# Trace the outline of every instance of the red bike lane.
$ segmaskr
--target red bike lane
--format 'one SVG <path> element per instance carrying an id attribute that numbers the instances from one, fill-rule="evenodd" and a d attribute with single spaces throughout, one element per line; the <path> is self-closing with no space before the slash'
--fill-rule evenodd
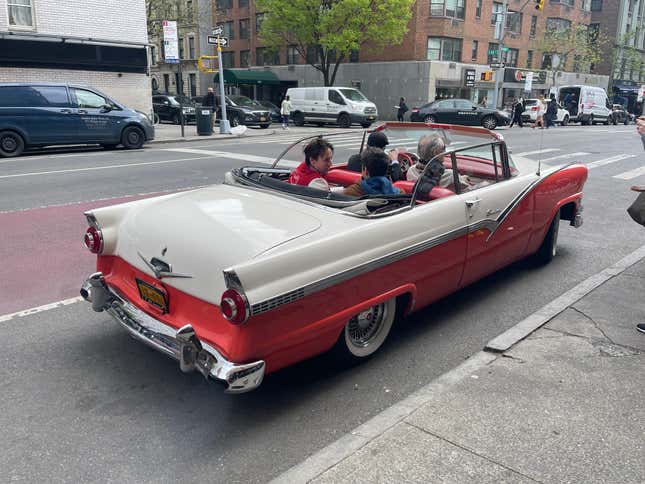
<path id="1" fill-rule="evenodd" d="M 83 212 L 91 209 L 154 196 L 156 194 L 147 194 L 96 201 L 10 212 L 0 213 L 0 315 L 7 314 L 78 296 L 80 287 L 88 274 L 94 272 L 96 256 L 88 251 L 82 242 L 87 225 Z"/>

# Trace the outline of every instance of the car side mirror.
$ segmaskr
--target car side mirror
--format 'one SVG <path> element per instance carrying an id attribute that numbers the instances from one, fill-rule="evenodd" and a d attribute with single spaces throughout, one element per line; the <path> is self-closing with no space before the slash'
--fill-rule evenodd
<path id="1" fill-rule="evenodd" d="M 101 112 L 110 112 L 113 108 L 112 106 L 108 104 L 105 104 L 101 106 Z"/>

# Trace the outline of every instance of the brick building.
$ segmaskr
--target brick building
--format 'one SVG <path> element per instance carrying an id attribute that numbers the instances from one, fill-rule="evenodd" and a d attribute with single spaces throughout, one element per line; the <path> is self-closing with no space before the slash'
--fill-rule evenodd
<path id="1" fill-rule="evenodd" d="M 74 82 L 94 87 L 130 107 L 147 112 L 151 111 L 150 84 L 148 75 L 146 18 L 144 0 L 87 0 L 83 2 L 68 0 L 0 0 L 0 82 Z"/>
<path id="2" fill-rule="evenodd" d="M 499 48 L 503 2 L 486 0 L 417 0 L 413 7 L 413 16 L 401 44 L 378 50 L 366 46 L 353 54 L 339 70 L 337 82 L 360 87 L 379 107 L 379 112 L 392 110 L 392 101 L 402 94 L 417 104 L 440 97 L 460 97 L 479 102 L 485 98 L 491 103 L 494 81 L 481 79 L 490 64 L 504 59 L 506 65 L 501 100 L 508 102 L 511 97 L 523 94 L 525 72 L 534 71 L 533 95 L 545 92 L 554 84 L 554 78 L 542 69 L 550 66 L 550 57 L 538 49 L 546 28 L 566 28 L 574 24 L 590 25 L 592 0 L 547 0 L 543 11 L 534 10 L 534 1 L 529 1 L 523 11 L 519 12 L 526 0 L 508 0 L 508 12 L 518 12 L 506 18 L 505 52 L 500 55 Z M 281 84 L 320 85 L 316 71 L 303 69 L 304 61 L 292 46 L 287 45 L 271 56 L 259 38 L 260 25 L 264 14 L 256 11 L 253 0 L 216 0 L 217 24 L 222 25 L 231 41 L 223 56 L 225 69 L 251 68 L 274 72 Z M 607 77 L 560 73 L 556 83 L 587 83 L 607 87 Z M 275 97 L 276 90 L 238 85 L 247 94 L 270 93 Z M 401 70 L 423 73 L 419 79 L 399 79 Z M 475 70 L 475 85 L 465 86 L 465 74 Z"/>

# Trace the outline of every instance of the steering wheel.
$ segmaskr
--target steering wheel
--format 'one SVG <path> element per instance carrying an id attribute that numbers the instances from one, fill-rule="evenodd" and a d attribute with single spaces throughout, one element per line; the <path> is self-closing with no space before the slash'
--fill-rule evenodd
<path id="1" fill-rule="evenodd" d="M 398 154 L 398 159 L 402 172 L 405 172 L 409 168 L 417 163 L 419 159 L 417 155 L 411 152 L 402 152 Z"/>

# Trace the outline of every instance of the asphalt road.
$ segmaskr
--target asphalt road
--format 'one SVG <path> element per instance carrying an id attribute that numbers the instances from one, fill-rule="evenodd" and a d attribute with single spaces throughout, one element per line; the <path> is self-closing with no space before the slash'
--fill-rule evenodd
<path id="1" fill-rule="evenodd" d="M 297 133 L 319 133 L 317 128 L 291 131 L 264 138 L 153 145 L 137 152 L 84 149 L 71 152 L 49 151 L 12 160 L 0 160 L 0 262 L 0 430 L 0 468 L 6 481 L 89 482 L 266 482 L 482 349 L 486 342 L 587 277 L 607 267 L 643 244 L 644 233 L 624 212 L 634 196 L 628 189 L 631 184 L 645 184 L 643 148 L 633 125 L 501 130 L 516 157 L 555 165 L 573 158 L 591 165 L 585 192 L 585 226 L 576 230 L 562 223 L 559 239 L 559 255 L 550 265 L 537 269 L 522 261 L 400 322 L 377 358 L 354 368 L 339 368 L 323 356 L 269 376 L 257 392 L 231 397 L 196 374 L 183 375 L 175 362 L 131 339 L 106 315 L 94 313 L 86 303 L 72 303 L 46 310 L 3 318 L 7 314 L 77 296 L 82 277 L 93 271 L 93 260 L 80 243 L 85 226 L 82 210 L 149 195 L 221 182 L 228 168 L 274 158 Z M 356 151 L 356 141 L 337 141 L 336 158 L 341 159 Z"/>

